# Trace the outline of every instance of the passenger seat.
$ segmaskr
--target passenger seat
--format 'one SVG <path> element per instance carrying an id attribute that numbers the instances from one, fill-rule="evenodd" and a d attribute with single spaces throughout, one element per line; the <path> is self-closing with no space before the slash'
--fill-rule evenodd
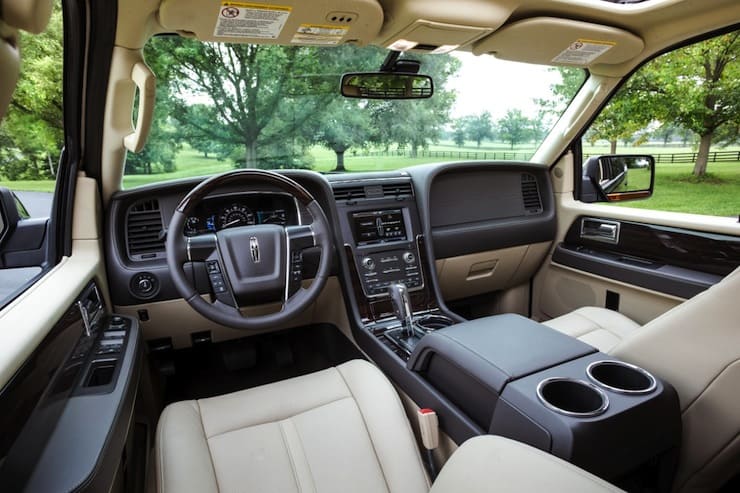
<path id="1" fill-rule="evenodd" d="M 646 369 L 671 383 L 678 393 L 682 415 L 682 441 L 678 469 L 673 487 L 673 491 L 711 491 L 719 488 L 732 477 L 740 472 L 740 326 L 737 306 L 740 289 L 740 267 L 714 286 L 679 305 L 641 327 L 630 319 L 616 312 L 601 308 L 585 307 L 545 322 L 550 327 L 578 338 L 602 351 Z"/>
<path id="2" fill-rule="evenodd" d="M 595 347 L 603 352 L 609 352 L 618 344 L 630 334 L 640 328 L 639 324 L 618 312 L 603 308 L 587 306 L 553 319 L 543 322 L 543 324 L 580 340 Z"/>

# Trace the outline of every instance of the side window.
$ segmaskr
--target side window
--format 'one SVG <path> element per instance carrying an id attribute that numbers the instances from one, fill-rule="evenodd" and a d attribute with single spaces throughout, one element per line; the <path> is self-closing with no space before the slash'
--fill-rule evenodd
<path id="1" fill-rule="evenodd" d="M 624 84 L 581 139 L 584 162 L 592 156 L 622 154 L 652 155 L 655 160 L 655 179 L 653 195 L 648 199 L 621 204 L 631 207 L 722 216 L 737 216 L 740 212 L 740 102 L 740 31 L 735 31 L 669 52 L 645 64 Z"/>
<path id="2" fill-rule="evenodd" d="M 55 3 L 47 30 L 40 35 L 18 32 L 18 45 L 21 56 L 20 75 L 8 109 L 0 125 L 0 307 L 6 304 L 32 282 L 41 272 L 46 263 L 46 242 L 57 168 L 63 141 L 62 92 L 62 19 L 61 4 Z M 10 73 L 11 67 L 0 67 L 0 72 Z"/>

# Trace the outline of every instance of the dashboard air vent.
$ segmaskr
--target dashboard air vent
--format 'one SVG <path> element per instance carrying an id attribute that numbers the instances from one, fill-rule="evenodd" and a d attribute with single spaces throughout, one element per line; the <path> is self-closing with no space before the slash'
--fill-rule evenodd
<path id="1" fill-rule="evenodd" d="M 412 195 L 412 187 L 410 183 L 399 183 L 397 184 L 386 184 L 382 185 L 383 191 L 383 196 L 388 196 L 395 197 L 405 195 Z"/>
<path id="2" fill-rule="evenodd" d="M 528 173 L 523 173 L 522 175 L 521 188 L 524 207 L 527 214 L 536 214 L 542 212 L 542 204 L 537 181 L 533 175 Z"/>
<path id="3" fill-rule="evenodd" d="M 129 257 L 136 260 L 142 260 L 156 258 L 163 255 L 165 250 L 165 239 L 163 234 L 163 227 L 159 204 L 156 198 L 137 202 L 129 208 L 126 220 L 126 241 Z"/>
<path id="4" fill-rule="evenodd" d="M 410 182 L 402 183 L 387 183 L 367 185 L 344 186 L 335 188 L 333 191 L 335 200 L 342 201 L 372 199 L 406 197 L 413 195 L 413 190 Z"/>
<path id="5" fill-rule="evenodd" d="M 360 199 L 364 199 L 366 195 L 365 196 L 365 191 L 363 186 L 349 186 L 351 187 L 335 188 L 333 191 L 335 200 L 339 201 L 343 200 Z"/>

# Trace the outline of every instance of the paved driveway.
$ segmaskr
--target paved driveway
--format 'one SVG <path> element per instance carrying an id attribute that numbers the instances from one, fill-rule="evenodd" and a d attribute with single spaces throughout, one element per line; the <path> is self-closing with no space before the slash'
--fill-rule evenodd
<path id="1" fill-rule="evenodd" d="M 16 194 L 24 205 L 32 217 L 49 217 L 53 197 L 53 193 L 41 192 L 33 192 L 15 191 Z"/>

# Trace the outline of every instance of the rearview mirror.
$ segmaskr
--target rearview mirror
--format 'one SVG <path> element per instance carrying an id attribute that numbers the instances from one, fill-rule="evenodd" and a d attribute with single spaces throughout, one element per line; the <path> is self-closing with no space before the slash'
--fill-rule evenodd
<path id="1" fill-rule="evenodd" d="M 410 73 L 380 72 L 371 72 L 369 73 L 350 73 L 342 75 L 341 84 L 341 94 L 346 97 L 351 98 L 380 99 L 415 99 L 428 98 L 433 95 L 433 82 L 430 76 Z"/>
<path id="2" fill-rule="evenodd" d="M 652 195 L 655 169 L 655 162 L 653 157 L 649 155 L 606 155 L 590 157 L 584 164 L 582 170 L 581 200 L 585 202 L 614 201 L 622 201 L 648 198 Z"/>

